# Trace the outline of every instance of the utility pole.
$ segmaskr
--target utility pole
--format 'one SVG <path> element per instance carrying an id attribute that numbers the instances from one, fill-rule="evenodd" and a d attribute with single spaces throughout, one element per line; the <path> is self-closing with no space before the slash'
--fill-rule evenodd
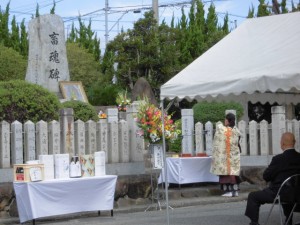
<path id="1" fill-rule="evenodd" d="M 109 37 L 108 30 L 108 17 L 109 5 L 108 0 L 105 0 L 105 43 L 107 46 L 108 42 L 108 35 Z"/>
<path id="2" fill-rule="evenodd" d="M 159 17 L 158 4 L 158 0 L 152 0 L 152 6 L 154 13 L 154 19 L 156 19 L 158 26 L 159 24 Z"/>

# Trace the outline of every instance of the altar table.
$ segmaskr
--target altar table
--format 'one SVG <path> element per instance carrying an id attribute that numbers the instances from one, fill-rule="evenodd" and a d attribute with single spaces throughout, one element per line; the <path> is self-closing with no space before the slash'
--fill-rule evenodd
<path id="1" fill-rule="evenodd" d="M 168 183 L 183 184 L 203 182 L 219 182 L 219 177 L 215 175 L 210 173 L 211 161 L 211 157 L 184 157 L 178 158 L 166 157 L 167 171 L 167 177 Z M 159 175 L 158 183 L 165 182 L 164 172 Z"/>
<path id="2" fill-rule="evenodd" d="M 107 176 L 77 178 L 59 179 L 36 182 L 14 182 L 13 184 L 16 196 L 17 204 L 19 215 L 20 223 L 38 218 L 80 212 L 107 210 L 113 210 L 115 188 L 117 179 L 117 175 L 105 175 Z"/>

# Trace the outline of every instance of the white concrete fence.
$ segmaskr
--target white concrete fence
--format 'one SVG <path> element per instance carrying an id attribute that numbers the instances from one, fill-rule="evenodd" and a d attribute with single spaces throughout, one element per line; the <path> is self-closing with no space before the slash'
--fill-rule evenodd
<path id="1" fill-rule="evenodd" d="M 65 109 L 60 111 L 60 121 L 52 121 L 48 123 L 44 121 L 40 121 L 35 124 L 29 120 L 23 124 L 17 121 L 10 124 L 5 121 L 0 122 L 0 168 L 10 168 L 15 164 L 19 164 L 38 159 L 38 155 L 57 154 L 69 153 L 71 155 L 91 154 L 97 151 L 106 151 L 106 162 L 110 164 L 117 163 L 139 162 L 143 161 L 144 143 L 144 139 L 136 135 L 138 128 L 134 118 L 137 111 L 138 104 L 133 103 L 128 109 L 126 117 L 126 121 L 118 119 L 118 113 L 117 109 L 107 109 L 108 118 L 104 120 L 100 119 L 98 122 L 90 121 L 85 122 L 78 120 L 74 122 L 72 113 L 73 109 Z M 269 124 L 265 121 L 258 123 L 254 121 L 247 123 L 244 121 L 239 121 L 238 126 L 242 134 L 240 142 L 243 156 L 266 156 L 280 153 L 280 137 L 283 132 L 290 131 L 294 133 L 296 137 L 297 150 L 299 147 L 299 121 L 295 120 L 289 121 L 285 120 L 285 111 L 283 107 L 278 106 L 272 109 L 272 124 Z M 211 155 L 214 130 L 212 122 L 193 124 L 193 114 L 191 109 L 184 109 L 182 113 L 182 153 L 187 153 L 194 155 L 201 153 L 205 153 Z"/>

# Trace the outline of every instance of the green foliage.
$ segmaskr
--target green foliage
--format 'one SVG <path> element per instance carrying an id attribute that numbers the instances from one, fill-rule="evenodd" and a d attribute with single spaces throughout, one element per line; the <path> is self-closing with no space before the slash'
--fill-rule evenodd
<path id="1" fill-rule="evenodd" d="M 0 44 L 0 79 L 1 81 L 5 81 L 17 79 L 23 80 L 25 79 L 27 64 L 27 60 L 17 52 L 11 48 L 4 47 L 4 46 Z"/>
<path id="2" fill-rule="evenodd" d="M 98 114 L 96 111 L 96 110 L 91 104 L 80 101 L 72 100 L 70 101 L 69 101 L 62 103 L 62 108 L 73 108 L 74 112 L 74 120 L 81 120 L 84 122 L 89 121 L 87 120 L 99 121 Z"/>
<path id="3" fill-rule="evenodd" d="M 102 76 L 101 71 L 100 63 L 95 61 L 93 55 L 93 54 L 86 52 L 88 51 L 84 48 L 75 43 L 67 43 L 66 47 L 67 49 L 67 55 L 69 67 L 70 76 L 70 80 L 73 81 L 81 81 L 86 91 L 95 83 L 96 83 L 98 79 Z"/>
<path id="4" fill-rule="evenodd" d="M 48 122 L 54 120 L 58 120 L 58 112 L 60 105 L 60 103 L 56 95 L 52 93 L 46 89 L 38 85 L 32 84 L 25 81 L 17 80 L 10 80 L 12 81 L 0 82 L 0 121 L 4 120 L 10 123 L 16 120 L 23 123 L 29 120 L 33 122 L 37 122 L 41 120 Z"/>
<path id="5" fill-rule="evenodd" d="M 171 152 L 181 153 L 182 147 L 182 139 L 180 134 L 178 137 L 178 138 L 173 141 L 168 141 L 167 146 L 168 144 L 168 151 Z M 178 120 L 175 122 L 177 129 L 182 130 L 182 121 L 180 120 Z"/>
<path id="6" fill-rule="evenodd" d="M 219 121 L 223 122 L 225 117 L 225 111 L 231 109 L 236 110 L 237 115 L 237 119 L 241 118 L 244 112 L 241 104 L 233 102 L 224 103 L 212 102 L 211 103 L 207 102 L 200 102 L 202 103 L 198 103 L 193 106 L 194 116 L 195 123 L 200 122 L 204 124 L 209 121 L 213 123 L 214 124 Z"/>
<path id="7" fill-rule="evenodd" d="M 120 90 L 122 90 L 119 86 L 99 80 L 99 81 L 92 86 L 88 91 L 89 101 L 92 105 L 100 105 L 107 106 L 116 105 L 116 99 L 118 94 Z"/>

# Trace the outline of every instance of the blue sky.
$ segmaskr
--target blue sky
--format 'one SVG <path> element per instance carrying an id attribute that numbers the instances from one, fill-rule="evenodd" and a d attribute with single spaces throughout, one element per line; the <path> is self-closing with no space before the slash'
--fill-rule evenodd
<path id="1" fill-rule="evenodd" d="M 78 15 L 87 15 L 81 18 L 87 19 L 86 24 L 91 17 L 92 21 L 92 29 L 96 31 L 101 41 L 101 48 L 103 51 L 105 44 L 105 0 L 56 0 L 56 14 L 62 17 L 65 22 L 65 27 L 66 35 L 70 30 L 73 20 L 76 24 Z M 132 27 L 134 22 L 138 20 L 152 5 L 152 0 L 108 0 L 110 10 L 108 14 L 108 39 L 111 40 L 120 32 L 121 28 L 126 30 Z M 248 13 L 249 7 L 253 4 L 256 10 L 259 0 L 217 0 L 212 2 L 214 2 L 218 16 L 219 22 L 223 24 L 224 13 L 229 12 L 230 26 L 233 30 L 236 21 L 237 26 L 242 23 Z M 10 19 L 12 19 L 12 15 L 15 15 L 18 23 L 25 19 L 26 26 L 31 18 L 31 14 L 35 15 L 36 5 L 39 4 L 39 11 L 41 15 L 49 13 L 53 5 L 53 0 L 10 0 L 10 9 L 11 15 Z M 163 5 L 168 7 L 159 7 L 159 17 L 161 22 L 164 18 L 167 23 L 171 20 L 173 13 L 178 20 L 181 16 L 181 8 L 183 5 L 187 13 L 189 10 L 190 4 L 182 4 L 191 1 L 183 0 L 158 0 L 158 4 L 161 6 Z M 1 9 L 4 10 L 9 0 L 0 0 Z M 211 1 L 204 1 L 206 8 L 209 6 Z M 134 13 L 133 9 L 141 9 L 141 13 Z"/>

